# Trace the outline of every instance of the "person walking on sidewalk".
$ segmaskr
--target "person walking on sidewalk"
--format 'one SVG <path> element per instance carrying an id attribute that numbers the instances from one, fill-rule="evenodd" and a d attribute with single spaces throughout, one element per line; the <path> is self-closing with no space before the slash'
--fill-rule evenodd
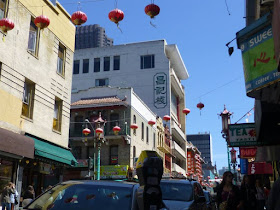
<path id="1" fill-rule="evenodd" d="M 13 183 L 11 182 L 9 182 L 4 188 L 2 192 L 1 201 L 2 206 L 2 210 L 11 210 L 11 200 L 10 198 L 11 194 L 15 194 L 15 187 Z"/>

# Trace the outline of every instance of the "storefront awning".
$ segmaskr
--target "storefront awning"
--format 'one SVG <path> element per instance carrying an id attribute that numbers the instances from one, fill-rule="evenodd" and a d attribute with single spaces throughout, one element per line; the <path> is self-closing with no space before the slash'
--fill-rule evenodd
<path id="1" fill-rule="evenodd" d="M 14 155 L 19 158 L 26 157 L 33 159 L 34 157 L 34 141 L 31 139 L 27 137 L 17 133 L 1 128 L 0 129 L 0 150 L 6 153 L 11 153 L 9 154 Z"/>
<path id="2" fill-rule="evenodd" d="M 70 165 L 76 165 L 77 162 L 75 158 L 72 153 L 68 150 L 64 148 L 57 146 L 54 145 L 35 138 L 33 137 L 29 137 L 32 138 L 34 140 L 35 144 L 35 155 L 50 159 L 59 162 L 64 163 Z"/>

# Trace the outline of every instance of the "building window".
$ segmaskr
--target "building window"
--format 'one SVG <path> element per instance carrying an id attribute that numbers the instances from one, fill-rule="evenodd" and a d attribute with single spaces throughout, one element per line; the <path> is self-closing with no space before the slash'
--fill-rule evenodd
<path id="1" fill-rule="evenodd" d="M 113 70 L 120 70 L 120 56 L 114 56 L 114 59 Z"/>
<path id="2" fill-rule="evenodd" d="M 0 19 L 2 19 L 6 17 L 7 17 L 8 5 L 8 0 L 0 0 Z"/>
<path id="3" fill-rule="evenodd" d="M 65 70 L 64 72 L 65 66 L 65 60 L 66 54 L 66 50 L 65 46 L 64 46 L 60 43 L 59 42 L 58 53 L 57 68 L 57 73 L 64 76 L 65 74 Z"/>
<path id="4" fill-rule="evenodd" d="M 73 74 L 79 74 L 79 70 L 80 62 L 79 60 L 76 60 L 74 61 Z"/>
<path id="5" fill-rule="evenodd" d="M 23 95 L 22 104 L 22 115 L 30 119 L 33 119 L 33 114 L 34 102 L 35 84 L 36 83 L 30 82 L 32 81 L 26 79 L 24 85 Z"/>
<path id="6" fill-rule="evenodd" d="M 0 77 L 1 79 L 2 69 L 2 62 L 0 62 Z"/>
<path id="7" fill-rule="evenodd" d="M 110 146 L 110 165 L 117 165 L 118 163 L 118 146 Z"/>
<path id="8" fill-rule="evenodd" d="M 32 16 L 30 23 L 29 33 L 28 46 L 28 51 L 33 54 L 33 55 L 38 56 L 39 40 L 39 31 L 37 27 L 34 22 L 34 18 Z"/>
<path id="9" fill-rule="evenodd" d="M 73 154 L 76 159 L 81 159 L 82 151 L 82 147 L 80 146 L 75 146 L 73 149 Z"/>
<path id="10" fill-rule="evenodd" d="M 83 116 L 76 116 L 74 122 L 74 133 L 78 135 L 79 134 L 81 134 L 83 129 L 84 120 Z"/>
<path id="11" fill-rule="evenodd" d="M 133 115 L 133 123 L 136 124 L 136 117 L 137 116 Z M 136 135 L 136 129 L 133 129 L 133 134 Z"/>
<path id="12" fill-rule="evenodd" d="M 110 57 L 104 57 L 104 71 L 110 71 Z"/>
<path id="13" fill-rule="evenodd" d="M 61 132 L 62 116 L 62 100 L 58 98 L 55 98 L 54 110 L 53 125 L 53 129 L 57 131 Z"/>
<path id="14" fill-rule="evenodd" d="M 149 144 L 149 129 L 150 128 L 146 127 L 146 143 Z"/>
<path id="15" fill-rule="evenodd" d="M 179 106 L 178 102 L 178 98 L 173 92 L 172 90 L 171 95 L 171 108 L 172 112 L 176 115 L 174 116 L 177 116 L 177 119 L 179 119 L 178 116 L 178 106 Z"/>
<path id="16" fill-rule="evenodd" d="M 108 86 L 109 84 L 109 79 L 107 78 L 105 79 L 96 79 L 95 81 L 95 85 L 96 87 L 101 86 Z"/>
<path id="17" fill-rule="evenodd" d="M 112 131 L 114 126 L 119 125 L 119 114 L 117 113 L 114 113 L 110 114 L 110 126 L 109 127 L 110 131 Z"/>
<path id="18" fill-rule="evenodd" d="M 144 140 L 144 123 L 142 121 L 141 128 L 141 139 Z"/>
<path id="19" fill-rule="evenodd" d="M 94 58 L 94 72 L 100 72 L 100 58 Z"/>
<path id="20" fill-rule="evenodd" d="M 89 73 L 89 59 L 83 59 L 83 73 Z"/>
<path id="21" fill-rule="evenodd" d="M 145 69 L 152 68 L 156 67 L 154 65 L 154 55 L 144 55 L 146 56 L 141 56 L 141 69 Z"/>

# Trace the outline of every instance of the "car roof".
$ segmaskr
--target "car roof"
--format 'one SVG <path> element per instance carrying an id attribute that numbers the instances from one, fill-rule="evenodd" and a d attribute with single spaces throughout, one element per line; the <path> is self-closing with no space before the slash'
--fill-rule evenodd
<path id="1" fill-rule="evenodd" d="M 60 183 L 61 184 L 77 184 L 94 185 L 100 185 L 113 186 L 117 187 L 120 186 L 133 187 L 139 183 L 135 182 L 123 181 L 107 180 L 70 180 Z"/>
<path id="2" fill-rule="evenodd" d="M 193 183 L 194 182 L 187 179 L 162 179 L 161 182 L 165 182 L 180 183 L 191 184 L 192 186 Z"/>

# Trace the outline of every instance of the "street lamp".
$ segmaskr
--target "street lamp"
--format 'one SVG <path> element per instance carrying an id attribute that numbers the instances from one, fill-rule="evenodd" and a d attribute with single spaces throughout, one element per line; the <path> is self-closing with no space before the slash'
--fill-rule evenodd
<path id="1" fill-rule="evenodd" d="M 95 125 L 95 138 L 97 142 L 97 148 L 98 152 L 97 155 L 97 180 L 100 180 L 100 160 L 101 146 L 101 142 L 102 144 L 105 140 L 104 135 L 103 129 L 104 130 L 105 121 L 103 120 L 101 116 L 101 112 L 99 112 L 99 116 L 97 120 L 94 121 Z"/>
<path id="2" fill-rule="evenodd" d="M 230 164 L 229 147 L 228 148 L 229 142 L 229 132 L 230 116 L 233 114 L 227 110 L 225 105 L 224 104 L 224 108 L 223 112 L 222 112 L 218 115 L 221 116 L 222 120 L 222 129 L 221 134 L 222 132 L 222 137 L 226 139 L 227 146 L 228 162 L 228 170 L 231 171 Z"/>

